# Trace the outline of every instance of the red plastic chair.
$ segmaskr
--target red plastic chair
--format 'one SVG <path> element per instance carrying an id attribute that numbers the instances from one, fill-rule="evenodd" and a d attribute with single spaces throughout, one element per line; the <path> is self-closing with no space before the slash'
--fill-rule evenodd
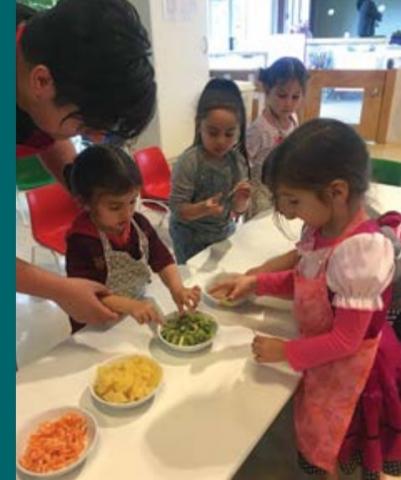
<path id="1" fill-rule="evenodd" d="M 171 170 L 162 151 L 157 147 L 150 147 L 134 152 L 133 156 L 138 166 L 142 176 L 143 184 L 141 191 L 141 205 L 157 211 L 163 214 L 159 226 L 169 211 L 168 202 L 171 190 Z"/>
<path id="2" fill-rule="evenodd" d="M 78 205 L 73 198 L 60 184 L 56 183 L 31 190 L 26 193 L 30 215 L 32 235 L 36 242 L 40 245 L 50 250 L 55 258 L 57 265 L 60 270 L 59 258 L 58 260 L 57 253 L 65 255 L 66 251 L 66 244 L 65 237 L 66 233 L 80 209 Z M 35 246 L 33 246 L 31 252 L 31 261 L 35 264 Z"/>

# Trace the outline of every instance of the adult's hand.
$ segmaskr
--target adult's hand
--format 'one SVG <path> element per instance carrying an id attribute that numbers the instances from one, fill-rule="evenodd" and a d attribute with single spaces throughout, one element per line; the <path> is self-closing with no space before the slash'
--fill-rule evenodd
<path id="1" fill-rule="evenodd" d="M 98 324 L 113 321 L 119 320 L 119 315 L 111 310 L 102 303 L 99 297 L 110 293 L 104 285 L 90 280 L 78 278 L 64 278 L 62 283 L 53 295 L 53 300 L 67 313 L 76 321 L 80 323 L 91 324 Z"/>
<path id="2" fill-rule="evenodd" d="M 99 297 L 108 293 L 107 289 L 104 285 L 90 280 L 77 278 L 67 278 L 45 270 L 22 260 L 17 259 L 16 270 L 16 286 L 18 292 L 27 294 L 55 301 L 63 310 L 77 321 L 83 323 L 99 323 L 116 320 L 118 319 L 118 315 L 101 303 Z"/>

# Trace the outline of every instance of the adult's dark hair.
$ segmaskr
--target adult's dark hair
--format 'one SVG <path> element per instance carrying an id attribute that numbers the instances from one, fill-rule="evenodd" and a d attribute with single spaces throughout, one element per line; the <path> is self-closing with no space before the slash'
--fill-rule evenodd
<path id="1" fill-rule="evenodd" d="M 270 67 L 263 69 L 263 68 L 259 70 L 259 80 L 268 91 L 275 86 L 284 84 L 292 80 L 298 81 L 303 91 L 305 91 L 308 78 L 308 73 L 303 63 L 298 59 L 294 57 L 282 57 L 274 62 Z"/>
<path id="2" fill-rule="evenodd" d="M 78 109 L 74 114 L 79 115 L 87 127 L 128 138 L 138 135 L 149 122 L 153 115 L 155 103 L 156 87 L 154 79 L 154 70 L 150 61 L 150 42 L 136 10 L 127 0 L 60 0 L 53 8 L 36 14 L 27 23 L 21 42 L 22 50 L 25 60 L 32 65 L 42 64 L 48 67 L 54 80 L 56 92 L 55 103 L 60 106 L 68 104 L 77 105 Z"/>
<path id="3" fill-rule="evenodd" d="M 352 127 L 337 120 L 318 118 L 310 121 L 300 126 L 269 154 L 264 163 L 262 173 L 262 181 L 275 196 L 278 186 L 283 185 L 294 188 L 313 190 L 320 196 L 325 188 L 334 180 L 341 179 L 349 184 L 350 198 L 355 198 L 364 194 L 368 190 L 371 171 L 370 159 L 365 143 Z"/>
<path id="4" fill-rule="evenodd" d="M 142 179 L 140 171 L 136 163 L 124 150 L 113 145 L 103 145 L 90 146 L 81 152 L 70 167 L 64 171 L 65 176 L 70 190 L 74 196 L 79 196 L 85 202 L 89 202 L 95 192 L 103 192 L 118 195 L 127 193 L 132 187 L 140 187 L 142 184 Z"/>
<path id="5" fill-rule="evenodd" d="M 247 161 L 248 157 L 245 138 L 246 132 L 246 112 L 241 93 L 237 85 L 231 80 L 219 78 L 213 78 L 207 83 L 199 99 L 196 112 L 195 125 L 195 136 L 193 145 L 201 145 L 200 122 L 205 119 L 210 111 L 217 109 L 226 109 L 231 111 L 237 116 L 240 129 L 240 134 L 238 144 L 238 149 Z"/>

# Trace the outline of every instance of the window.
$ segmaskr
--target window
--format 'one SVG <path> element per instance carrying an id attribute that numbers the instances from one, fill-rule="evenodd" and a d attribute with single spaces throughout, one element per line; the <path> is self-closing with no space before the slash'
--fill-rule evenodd
<path id="1" fill-rule="evenodd" d="M 209 0 L 208 5 L 208 29 L 209 47 L 210 53 L 222 53 L 230 50 L 239 51 L 258 51 L 265 49 L 266 37 L 273 32 L 272 26 L 273 20 L 273 0 L 226 0 Z"/>

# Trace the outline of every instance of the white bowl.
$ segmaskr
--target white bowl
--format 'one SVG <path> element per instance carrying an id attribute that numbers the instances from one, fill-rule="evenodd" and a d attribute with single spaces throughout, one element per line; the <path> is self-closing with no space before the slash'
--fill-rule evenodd
<path id="1" fill-rule="evenodd" d="M 17 432 L 16 449 L 16 464 L 19 471 L 28 476 L 38 478 L 54 478 L 65 474 L 74 469 L 84 461 L 92 451 L 96 443 L 98 435 L 98 427 L 95 419 L 87 410 L 72 406 L 65 406 L 46 411 L 28 420 L 21 429 Z M 87 433 L 87 443 L 86 447 L 80 455 L 77 460 L 63 468 L 45 473 L 39 473 L 28 470 L 20 464 L 19 459 L 23 454 L 25 450 L 30 437 L 38 428 L 40 424 L 49 421 L 53 421 L 61 417 L 68 412 L 73 412 L 78 414 L 85 418 L 88 426 Z"/>
<path id="2" fill-rule="evenodd" d="M 267 296 L 256 296 L 256 295 L 252 298 L 252 302 L 257 305 L 274 309 L 279 310 L 292 310 L 293 306 L 293 299 L 286 299 L 277 297 Z"/>
<path id="3" fill-rule="evenodd" d="M 156 395 L 156 394 L 160 389 L 163 379 L 163 370 L 160 364 L 150 357 L 146 355 L 140 354 L 131 354 L 129 355 L 121 355 L 108 359 L 108 360 L 97 365 L 95 370 L 92 376 L 91 381 L 89 385 L 89 389 L 92 396 L 95 401 L 109 408 L 120 410 L 128 409 L 142 405 Z M 158 385 L 147 395 L 137 400 L 129 402 L 121 403 L 108 401 L 99 396 L 96 392 L 94 388 L 94 384 L 96 379 L 97 371 L 98 367 L 108 365 L 120 360 L 128 359 L 133 357 L 145 357 L 152 361 L 160 368 L 161 372 L 161 376 Z"/>
<path id="4" fill-rule="evenodd" d="M 162 337 L 161 332 L 163 326 L 161 325 L 158 326 L 157 331 L 158 337 L 163 344 L 174 351 L 191 353 L 199 351 L 206 348 L 212 344 L 217 333 L 218 328 L 218 324 L 214 316 L 213 316 L 208 313 L 198 310 L 197 313 L 200 313 L 215 323 L 216 328 L 210 339 L 204 342 L 193 345 L 186 345 L 188 346 L 181 345 L 177 345 L 169 342 Z M 166 321 L 173 318 L 177 316 L 179 312 L 173 312 L 164 317 Z"/>
<path id="5" fill-rule="evenodd" d="M 221 300 L 216 298 L 207 292 L 208 290 L 216 284 L 223 281 L 227 280 L 231 277 L 241 275 L 233 272 L 221 272 L 209 278 L 205 284 L 205 290 L 203 291 L 203 295 L 208 302 L 213 305 L 224 306 L 222 307 L 232 308 L 236 307 L 248 301 L 249 297 L 245 297 L 240 299 L 234 300 Z"/>

